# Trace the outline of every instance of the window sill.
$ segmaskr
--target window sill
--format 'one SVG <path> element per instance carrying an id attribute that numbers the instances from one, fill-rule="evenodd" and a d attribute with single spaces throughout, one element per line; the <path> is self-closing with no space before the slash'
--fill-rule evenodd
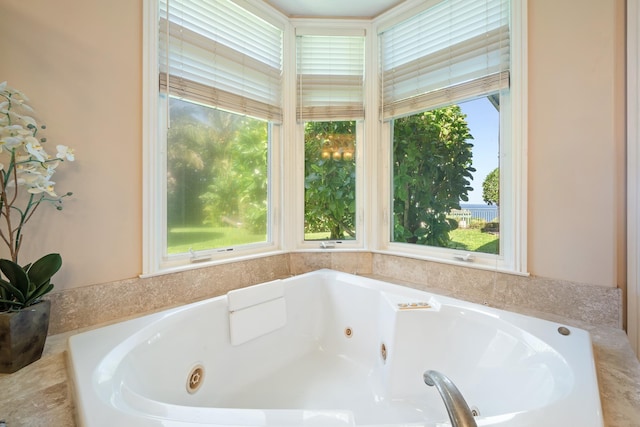
<path id="1" fill-rule="evenodd" d="M 186 261 L 182 264 L 163 267 L 156 271 L 147 273 L 143 273 L 138 276 L 141 278 L 149 278 L 176 273 L 203 268 L 232 263 L 268 257 L 278 255 L 287 254 L 289 251 L 279 250 L 270 250 L 265 252 L 246 254 L 239 254 L 236 256 L 223 258 L 213 259 L 206 261 L 192 262 Z"/>
<path id="2" fill-rule="evenodd" d="M 454 253 L 450 254 L 451 260 L 440 256 L 434 256 L 403 251 L 399 251 L 387 249 L 388 250 L 371 250 L 370 253 L 385 255 L 402 257 L 445 264 L 482 270 L 502 273 L 525 277 L 531 275 L 527 272 L 520 272 L 497 264 L 490 265 L 486 263 L 482 264 L 473 262 L 458 260 L 454 259 Z M 461 252 L 462 256 L 463 256 L 469 252 Z M 475 253 L 469 253 L 473 255 Z"/>

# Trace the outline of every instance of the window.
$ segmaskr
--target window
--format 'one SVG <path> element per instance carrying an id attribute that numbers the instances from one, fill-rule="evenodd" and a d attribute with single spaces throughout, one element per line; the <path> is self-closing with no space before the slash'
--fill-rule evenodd
<path id="1" fill-rule="evenodd" d="M 297 19 L 289 21 L 264 3 L 229 0 L 144 0 L 145 13 L 144 102 L 144 274 L 153 274 L 205 260 L 218 260 L 285 249 L 355 248 L 450 262 L 472 261 L 475 266 L 525 273 L 526 223 L 526 39 L 526 1 L 492 0 L 440 0 L 436 2 L 409 1 L 372 21 L 324 21 Z M 461 234 L 469 230 L 491 239 L 472 246 Z"/>
<path id="2" fill-rule="evenodd" d="M 339 241 L 356 239 L 356 121 L 337 121 L 335 122 L 305 122 L 305 231 L 305 240 L 332 240 Z"/>
<path id="3" fill-rule="evenodd" d="M 514 37 L 510 2 L 506 0 L 443 0 L 379 28 L 381 66 L 381 114 L 389 145 L 390 181 L 388 185 L 389 209 L 386 249 L 431 258 L 473 262 L 479 265 L 518 271 L 522 268 L 522 196 L 522 134 L 518 134 L 522 122 L 513 112 L 512 92 L 515 88 L 519 102 L 522 91 L 519 70 L 514 80 L 512 47 Z"/>
<path id="4" fill-rule="evenodd" d="M 486 97 L 438 108 L 393 120 L 393 146 L 392 151 L 393 173 L 393 230 L 392 241 L 409 243 L 493 254 L 499 254 L 499 112 Z M 497 93 L 491 99 L 499 99 Z"/>
<path id="5" fill-rule="evenodd" d="M 167 254 L 193 253 L 215 249 L 226 251 L 239 245 L 268 242 L 268 236 L 268 122 L 175 98 L 170 98 L 170 127 L 167 133 Z"/>
<path id="6" fill-rule="evenodd" d="M 340 244 L 357 241 L 359 227 L 357 211 L 360 205 L 359 160 L 357 153 L 358 141 L 362 134 L 362 122 L 364 118 L 364 69 L 365 39 L 363 30 L 325 30 L 320 34 L 297 28 L 297 112 L 299 127 L 303 128 L 304 152 L 304 242 L 310 242 L 331 240 Z M 324 241 L 321 247 L 327 247 Z"/>
<path id="7" fill-rule="evenodd" d="M 155 32 L 155 55 L 150 53 L 149 69 L 157 76 L 155 94 L 148 94 L 148 104 L 155 102 L 157 131 L 147 140 L 148 178 L 145 238 L 145 274 L 193 263 L 267 251 L 275 248 L 274 202 L 279 186 L 272 183 L 280 177 L 274 169 L 274 152 L 278 143 L 282 118 L 283 31 L 281 25 L 267 14 L 258 16 L 259 9 L 250 11 L 229 0 L 151 0 L 147 18 Z"/>

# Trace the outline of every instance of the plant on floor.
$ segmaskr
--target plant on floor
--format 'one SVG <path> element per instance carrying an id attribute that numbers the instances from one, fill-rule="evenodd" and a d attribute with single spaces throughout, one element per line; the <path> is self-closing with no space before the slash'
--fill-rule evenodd
<path id="1" fill-rule="evenodd" d="M 74 161 L 73 150 L 63 145 L 56 145 L 57 154 L 53 157 L 45 151 L 46 138 L 41 133 L 47 128 L 39 123 L 32 117 L 33 109 L 27 104 L 28 98 L 18 90 L 9 87 L 5 81 L 0 86 L 0 238 L 9 250 L 11 259 L 0 259 L 0 269 L 6 279 L 0 277 L 0 311 L 17 310 L 37 303 L 44 295 L 52 290 L 51 276 L 59 270 L 62 262 L 59 254 L 49 254 L 32 263 L 22 266 L 18 264 L 18 255 L 24 241 L 24 228 L 42 203 L 53 205 L 56 209 L 61 210 L 63 198 L 70 196 L 70 192 L 60 195 L 56 194 L 52 177 L 57 167 L 65 160 Z"/>

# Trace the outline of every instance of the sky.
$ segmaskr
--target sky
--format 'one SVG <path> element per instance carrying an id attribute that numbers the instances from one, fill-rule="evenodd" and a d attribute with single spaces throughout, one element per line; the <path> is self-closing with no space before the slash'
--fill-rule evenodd
<path id="1" fill-rule="evenodd" d="M 473 167 L 477 170 L 473 174 L 474 178 L 471 184 L 475 191 L 469 193 L 469 203 L 476 204 L 485 204 L 482 197 L 482 184 L 488 173 L 499 166 L 498 147 L 499 123 L 499 114 L 495 107 L 491 104 L 487 98 L 483 97 L 478 99 L 458 104 L 461 108 L 463 113 L 467 115 L 466 119 L 471 133 L 474 138 L 471 142 L 474 145 L 473 150 Z"/>

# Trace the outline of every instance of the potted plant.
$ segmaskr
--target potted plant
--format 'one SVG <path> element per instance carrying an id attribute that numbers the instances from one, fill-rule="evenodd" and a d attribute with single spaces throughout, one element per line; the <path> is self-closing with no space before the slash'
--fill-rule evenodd
<path id="1" fill-rule="evenodd" d="M 8 250 L 10 258 L 0 259 L 0 364 L 0 373 L 12 373 L 33 362 L 41 357 L 49 326 L 50 302 L 41 298 L 53 289 L 51 278 L 62 266 L 61 256 L 56 253 L 48 254 L 32 263 L 20 265 L 18 255 L 24 241 L 24 228 L 42 203 L 51 204 L 58 210 L 62 210 L 62 199 L 72 194 L 70 192 L 60 196 L 54 191 L 54 183 L 51 179 L 58 165 L 65 160 L 74 161 L 73 150 L 58 144 L 56 157 L 47 154 L 43 146 L 47 141 L 41 134 L 46 127 L 38 124 L 31 115 L 33 111 L 26 96 L 3 82 L 0 86 L 0 239 Z"/>

